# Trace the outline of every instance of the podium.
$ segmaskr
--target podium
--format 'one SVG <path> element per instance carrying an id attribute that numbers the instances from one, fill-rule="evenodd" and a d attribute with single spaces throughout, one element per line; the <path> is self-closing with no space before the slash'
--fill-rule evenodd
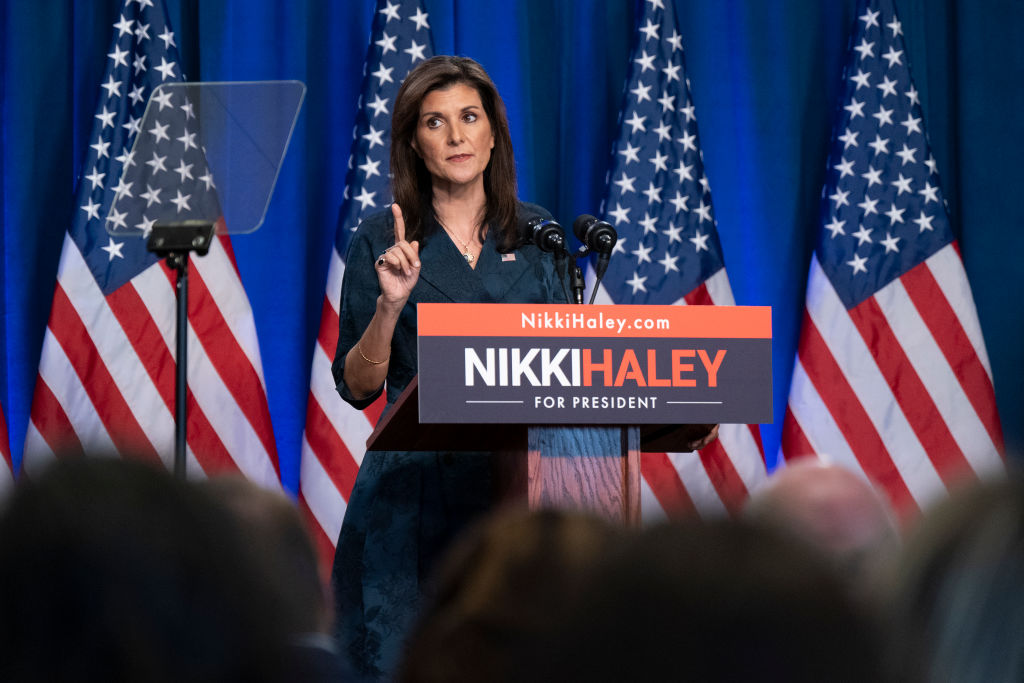
<path id="1" fill-rule="evenodd" d="M 768 307 L 700 306 L 580 306 L 549 304 L 503 304 L 420 303 L 417 310 L 419 372 L 368 439 L 367 450 L 485 451 L 498 453 L 499 498 L 526 501 L 531 508 L 554 507 L 581 509 L 627 524 L 640 521 L 640 451 L 685 452 L 715 424 L 771 422 L 771 321 Z"/>
<path id="2" fill-rule="evenodd" d="M 705 434 L 710 425 L 535 425 L 498 423 L 428 424 L 419 422 L 418 377 L 413 379 L 367 440 L 367 450 L 462 451 L 490 451 L 495 453 L 498 466 L 498 497 L 503 501 L 525 501 L 531 509 L 554 507 L 583 510 L 630 526 L 640 522 L 640 451 L 686 451 L 688 444 Z"/>

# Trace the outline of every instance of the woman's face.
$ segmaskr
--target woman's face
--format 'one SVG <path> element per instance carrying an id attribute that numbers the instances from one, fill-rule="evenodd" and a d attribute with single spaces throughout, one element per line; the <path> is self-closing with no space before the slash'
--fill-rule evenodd
<path id="1" fill-rule="evenodd" d="M 482 183 L 483 173 L 489 162 L 495 142 L 490 123 L 477 90 L 464 83 L 457 83 L 447 88 L 429 92 L 421 103 L 418 122 L 412 146 L 422 159 L 432 177 L 435 190 Z"/>

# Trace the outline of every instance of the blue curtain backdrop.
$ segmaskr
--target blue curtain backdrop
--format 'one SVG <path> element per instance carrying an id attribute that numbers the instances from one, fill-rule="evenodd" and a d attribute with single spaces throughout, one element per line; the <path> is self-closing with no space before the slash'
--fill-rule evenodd
<path id="1" fill-rule="evenodd" d="M 723 247 L 737 303 L 773 306 L 775 423 L 762 428 L 770 466 L 776 456 L 803 306 L 807 268 L 817 226 L 819 198 L 846 42 L 855 17 L 855 0 L 675 0 Z M 256 234 L 235 238 L 239 267 L 254 307 L 284 483 L 295 490 L 310 363 L 345 172 L 374 1 L 362 0 L 167 0 L 188 78 L 207 81 L 299 79 L 308 85 L 307 97 L 265 223 Z M 1024 449 L 1024 343 L 1024 270 L 1017 265 L 1024 247 L 1024 204 L 1021 199 L 1024 84 L 1024 5 L 1018 0 L 898 0 L 914 77 L 922 97 L 927 127 L 985 332 L 1007 444 L 1018 453 Z M 2 32 L 2 232 L 2 296 L 0 390 L 16 460 L 20 456 L 62 239 L 74 213 L 73 192 L 85 151 L 119 0 L 3 0 Z M 563 224 L 599 207 L 640 0 L 522 0 L 514 2 L 425 1 L 438 53 L 466 54 L 483 63 L 498 84 L 509 108 L 523 197 L 546 205 Z"/>

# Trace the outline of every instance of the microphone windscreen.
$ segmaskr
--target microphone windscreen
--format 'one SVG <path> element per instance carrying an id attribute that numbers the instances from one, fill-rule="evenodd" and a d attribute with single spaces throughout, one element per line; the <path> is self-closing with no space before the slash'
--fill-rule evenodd
<path id="1" fill-rule="evenodd" d="M 522 243 L 533 243 L 534 237 L 534 227 L 545 219 L 546 217 L 535 211 L 528 210 L 524 210 L 519 213 L 517 223 L 517 232 Z"/>
<path id="2" fill-rule="evenodd" d="M 595 216 L 587 214 L 582 214 L 576 218 L 573 224 L 573 233 L 580 241 L 586 244 L 586 234 L 589 228 L 598 220 Z"/>

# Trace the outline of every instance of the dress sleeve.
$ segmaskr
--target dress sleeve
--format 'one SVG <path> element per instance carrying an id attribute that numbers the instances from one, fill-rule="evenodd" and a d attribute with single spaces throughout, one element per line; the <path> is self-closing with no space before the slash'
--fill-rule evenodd
<path id="1" fill-rule="evenodd" d="M 339 320 L 339 333 L 332 371 L 338 393 L 343 399 L 357 409 L 362 409 L 370 405 L 382 392 L 384 383 L 370 396 L 359 399 L 354 397 L 344 380 L 344 367 L 347 354 L 360 338 L 370 322 L 375 312 L 377 299 L 381 292 L 373 264 L 376 246 L 373 237 L 370 218 L 355 232 L 345 260 L 345 270 L 342 284 Z M 379 251 L 383 251 L 384 246 L 380 245 Z"/>

